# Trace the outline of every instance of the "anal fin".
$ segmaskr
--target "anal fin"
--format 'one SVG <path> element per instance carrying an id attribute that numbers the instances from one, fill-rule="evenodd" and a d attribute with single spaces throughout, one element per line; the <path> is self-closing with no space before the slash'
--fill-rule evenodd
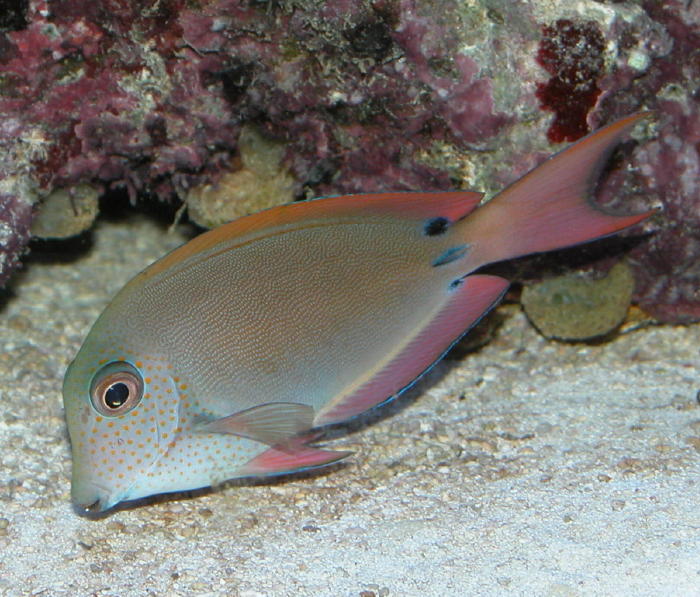
<path id="1" fill-rule="evenodd" d="M 400 394 L 442 357 L 449 348 L 487 313 L 502 297 L 508 286 L 508 281 L 496 276 L 474 274 L 455 282 L 450 289 L 445 289 L 445 299 L 443 305 L 426 320 L 403 345 L 398 347 L 393 355 L 388 355 L 385 361 L 377 364 L 376 370 L 362 383 L 348 389 L 331 400 L 320 409 L 314 421 L 315 426 L 339 423 L 357 415 Z"/>

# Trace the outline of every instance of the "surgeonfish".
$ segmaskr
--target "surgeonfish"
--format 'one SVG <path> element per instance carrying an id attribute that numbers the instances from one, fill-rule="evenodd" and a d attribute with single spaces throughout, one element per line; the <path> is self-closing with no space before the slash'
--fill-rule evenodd
<path id="1" fill-rule="evenodd" d="M 637 224 L 653 212 L 612 216 L 590 202 L 593 188 L 613 147 L 645 114 L 635 114 L 612 123 L 553 156 L 482 206 L 480 192 L 393 192 L 325 198 L 281 206 L 241 218 L 200 235 L 147 267 L 121 289 L 97 320 L 65 375 L 63 394 L 73 459 L 72 500 L 79 513 L 103 512 L 121 502 L 156 494 L 206 487 L 232 478 L 287 473 L 336 462 L 350 453 L 314 447 L 322 427 L 348 420 L 399 395 L 427 370 L 501 299 L 510 283 L 500 277 L 472 272 L 490 263 L 587 242 Z"/>

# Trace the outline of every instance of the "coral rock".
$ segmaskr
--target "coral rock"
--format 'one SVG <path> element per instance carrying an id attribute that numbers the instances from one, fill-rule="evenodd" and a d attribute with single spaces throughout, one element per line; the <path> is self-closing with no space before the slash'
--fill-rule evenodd
<path id="1" fill-rule="evenodd" d="M 32 235 L 46 239 L 55 239 L 66 238 L 77 235 L 91 227 L 98 213 L 98 204 L 99 190 L 91 185 L 79 184 L 69 190 L 61 189 L 55 190 L 41 202 L 39 212 L 32 221 L 31 230 Z"/>
<path id="2" fill-rule="evenodd" d="M 548 279 L 536 284 L 527 286 L 523 290 L 521 300 L 527 316 L 543 335 L 548 337 L 569 340 L 584 340 L 607 334 L 619 326 L 625 318 L 630 304 L 634 287 L 634 278 L 628 265 L 621 261 L 602 279 L 588 279 L 577 274 Z"/>
<path id="3" fill-rule="evenodd" d="M 224 174 L 216 183 L 198 186 L 189 191 L 186 201 L 190 218 L 202 227 L 214 227 L 242 216 L 264 209 L 293 201 L 294 180 L 282 163 L 285 148 L 283 144 L 268 140 L 252 127 L 248 126 L 243 129 L 239 140 L 240 160 L 241 168 Z"/>

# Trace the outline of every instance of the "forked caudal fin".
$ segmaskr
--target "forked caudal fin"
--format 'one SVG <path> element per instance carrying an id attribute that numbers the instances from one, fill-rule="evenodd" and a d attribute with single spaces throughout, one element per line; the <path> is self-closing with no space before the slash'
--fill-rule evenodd
<path id="1" fill-rule="evenodd" d="M 608 214 L 592 203 L 591 196 L 603 168 L 611 152 L 623 136 L 648 113 L 639 113 L 619 120 L 589 135 L 555 155 L 517 181 L 471 215 L 460 222 L 456 231 L 471 248 L 470 263 L 475 267 L 524 255 L 562 248 L 593 240 L 616 232 L 640 222 L 652 214 L 654 210 L 639 214 L 624 216 Z"/>

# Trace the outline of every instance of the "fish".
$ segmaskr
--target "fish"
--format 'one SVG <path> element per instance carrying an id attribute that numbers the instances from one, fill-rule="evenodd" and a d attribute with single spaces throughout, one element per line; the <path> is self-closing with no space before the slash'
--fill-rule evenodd
<path id="1" fill-rule="evenodd" d="M 629 215 L 610 214 L 594 204 L 590 196 L 613 148 L 646 113 L 637 113 L 592 133 L 548 159 L 487 202 L 474 191 L 388 192 L 323 198 L 289 204 L 246 216 L 199 235 L 147 267 L 120 290 L 98 318 L 66 372 L 62 391 L 72 454 L 71 501 L 79 514 L 102 513 L 123 502 L 155 495 L 214 486 L 233 478 L 278 475 L 336 463 L 351 453 L 316 446 L 326 426 L 345 422 L 398 396 L 426 372 L 503 297 L 510 283 L 501 277 L 476 271 L 487 264 L 575 245 L 610 235 L 646 220 L 655 210 Z"/>

